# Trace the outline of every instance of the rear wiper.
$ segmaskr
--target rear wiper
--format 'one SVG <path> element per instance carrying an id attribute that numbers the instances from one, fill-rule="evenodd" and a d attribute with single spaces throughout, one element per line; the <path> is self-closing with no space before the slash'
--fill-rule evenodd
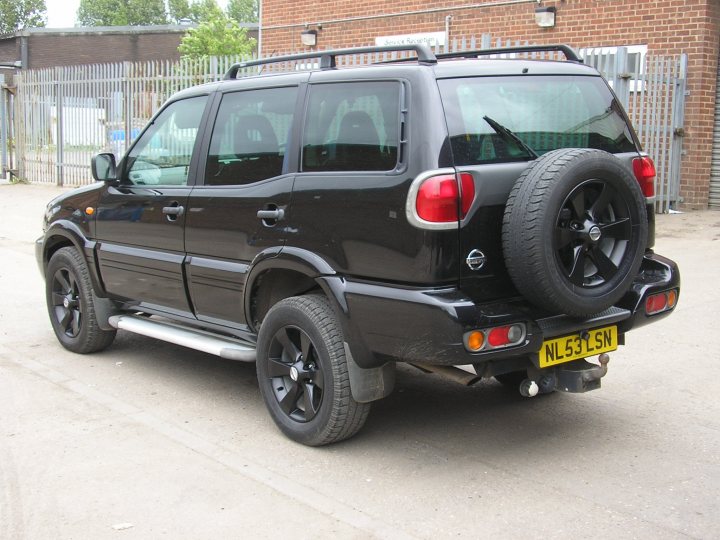
<path id="1" fill-rule="evenodd" d="M 506 139 L 510 139 L 528 154 L 535 159 L 539 156 L 534 150 L 523 141 L 513 132 L 509 129 L 488 116 L 483 116 L 483 118 L 500 136 Z"/>

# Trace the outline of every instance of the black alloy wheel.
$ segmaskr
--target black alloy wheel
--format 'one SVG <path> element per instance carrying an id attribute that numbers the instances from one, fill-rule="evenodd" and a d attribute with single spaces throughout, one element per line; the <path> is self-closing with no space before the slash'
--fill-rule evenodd
<path id="1" fill-rule="evenodd" d="M 627 163 L 604 151 L 592 149 L 560 149 L 545 154 L 530 164 L 515 183 L 508 198 L 503 219 L 503 252 L 507 269 L 513 283 L 519 292 L 537 306 L 554 313 L 562 313 L 576 317 L 586 317 L 606 310 L 621 299 L 636 278 L 647 246 L 648 224 L 645 199 Z"/>
<path id="2" fill-rule="evenodd" d="M 324 374 L 318 359 L 318 353 L 310 337 L 301 328 L 287 326 L 280 329 L 273 337 L 269 348 L 268 371 L 274 396 L 283 412 L 291 419 L 298 422 L 308 422 L 317 415 L 323 400 Z"/>
<path id="3" fill-rule="evenodd" d="M 273 306 L 263 320 L 258 334 L 257 351 L 257 374 L 260 391 L 272 419 L 284 434 L 294 441 L 311 446 L 318 446 L 337 442 L 353 436 L 365 424 L 371 404 L 357 402 L 352 396 L 347 354 L 342 329 L 327 298 L 317 294 L 285 298 Z"/>
<path id="4" fill-rule="evenodd" d="M 632 233 L 632 223 L 628 201 L 622 198 L 613 186 L 601 179 L 592 179 L 582 183 L 571 192 L 563 203 L 557 219 L 554 246 L 557 259 L 566 279 L 576 287 L 593 287 L 604 284 L 616 276 L 621 262 L 625 256 Z"/>
<path id="5" fill-rule="evenodd" d="M 48 312 L 52 327 L 59 342 L 68 350 L 83 354 L 99 351 L 109 346 L 116 336 L 116 330 L 107 327 L 107 320 L 101 325 L 96 312 L 92 284 L 87 265 L 83 257 L 74 247 L 63 247 L 53 254 L 48 263 L 46 270 L 46 300 Z"/>
<path id="6" fill-rule="evenodd" d="M 65 335 L 71 338 L 77 338 L 80 332 L 83 315 L 80 297 L 80 290 L 74 275 L 68 268 L 62 267 L 55 272 L 51 279 L 51 293 L 52 295 L 51 314 L 55 319 L 57 325 Z"/>

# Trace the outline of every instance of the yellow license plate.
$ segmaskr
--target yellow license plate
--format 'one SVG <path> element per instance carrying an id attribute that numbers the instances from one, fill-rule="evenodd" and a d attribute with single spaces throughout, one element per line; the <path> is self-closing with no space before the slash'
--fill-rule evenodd
<path id="1" fill-rule="evenodd" d="M 587 339 L 583 339 L 579 334 L 565 336 L 544 341 L 539 354 L 539 366 L 543 368 L 615 350 L 618 348 L 617 326 L 612 326 L 587 331 Z"/>

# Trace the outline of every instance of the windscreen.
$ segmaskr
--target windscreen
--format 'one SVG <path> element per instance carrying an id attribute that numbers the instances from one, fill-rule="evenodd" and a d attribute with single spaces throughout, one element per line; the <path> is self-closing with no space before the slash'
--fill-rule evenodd
<path id="1" fill-rule="evenodd" d="M 635 145 L 619 104 L 601 78 L 589 76 L 520 76 L 443 79 L 438 81 L 445 111 L 456 166 L 528 160 L 552 150 L 562 148 L 593 148 L 615 153 L 636 151 Z"/>

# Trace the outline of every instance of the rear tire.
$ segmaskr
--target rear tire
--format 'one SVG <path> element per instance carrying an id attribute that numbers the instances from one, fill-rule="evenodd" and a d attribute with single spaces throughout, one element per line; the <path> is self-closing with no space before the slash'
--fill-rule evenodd
<path id="1" fill-rule="evenodd" d="M 55 252 L 49 262 L 46 272 L 46 299 L 49 317 L 57 339 L 65 348 L 73 352 L 83 354 L 95 352 L 105 349 L 114 341 L 116 330 L 104 330 L 99 326 L 94 305 L 92 284 L 87 265 L 76 249 L 71 247 L 64 247 Z"/>
<path id="2" fill-rule="evenodd" d="M 331 306 L 325 297 L 316 294 L 284 299 L 272 307 L 263 321 L 258 336 L 257 359 L 257 374 L 261 393 L 272 418 L 285 435 L 297 442 L 311 446 L 318 446 L 337 442 L 349 438 L 359 431 L 366 421 L 371 405 L 357 402 L 352 397 L 342 332 Z"/>

